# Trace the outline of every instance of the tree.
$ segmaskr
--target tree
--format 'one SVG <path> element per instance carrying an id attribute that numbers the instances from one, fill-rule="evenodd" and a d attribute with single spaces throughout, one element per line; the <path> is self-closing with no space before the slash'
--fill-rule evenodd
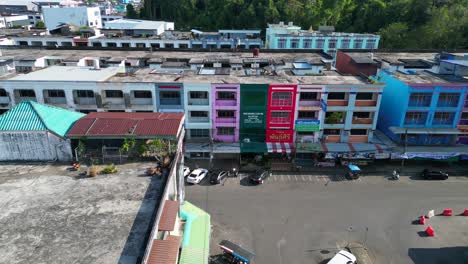
<path id="1" fill-rule="evenodd" d="M 385 48 L 397 49 L 401 49 L 406 48 L 407 41 L 409 36 L 408 37 L 409 30 L 408 32 L 408 27 L 405 23 L 397 22 L 398 23 L 393 23 L 384 28 L 379 31 L 379 33 L 381 36 L 381 46 Z"/>
<path id="2" fill-rule="evenodd" d="M 130 19 L 137 19 L 139 16 L 133 5 L 129 3 L 128 5 L 127 3 L 126 10 L 126 17 Z"/>
<path id="3" fill-rule="evenodd" d="M 36 28 L 42 28 L 40 29 L 45 28 L 45 25 L 43 21 L 37 21 L 35 25 Z"/>

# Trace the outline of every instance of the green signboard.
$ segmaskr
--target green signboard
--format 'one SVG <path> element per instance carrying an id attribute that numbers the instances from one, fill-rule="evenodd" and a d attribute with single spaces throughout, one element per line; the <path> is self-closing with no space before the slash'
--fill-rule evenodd
<path id="1" fill-rule="evenodd" d="M 241 117 L 244 124 L 254 125 L 261 125 L 263 124 L 265 119 L 264 114 L 263 112 L 243 112 Z"/>
<path id="2" fill-rule="evenodd" d="M 265 142 L 266 132 L 266 114 L 267 108 L 268 88 L 268 84 L 241 84 L 240 87 L 240 140 L 248 139 L 251 142 Z"/>
<path id="3" fill-rule="evenodd" d="M 299 132 L 316 132 L 320 131 L 320 120 L 296 120 L 295 123 L 295 130 Z"/>

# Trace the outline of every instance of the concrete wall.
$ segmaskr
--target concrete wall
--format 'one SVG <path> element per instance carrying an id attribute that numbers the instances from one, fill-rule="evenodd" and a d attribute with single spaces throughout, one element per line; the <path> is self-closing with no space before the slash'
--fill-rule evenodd
<path id="1" fill-rule="evenodd" d="M 371 76 L 376 75 L 379 65 L 377 64 L 357 64 L 353 61 L 351 57 L 345 53 L 340 51 L 338 51 L 336 57 L 336 62 L 335 66 L 338 71 L 345 74 L 358 75 L 363 74 L 367 76 Z"/>
<path id="2" fill-rule="evenodd" d="M 18 160 L 41 161 L 57 160 L 62 161 L 68 161 L 72 160 L 72 153 L 69 141 L 64 140 L 51 133 L 44 131 L 36 131 L 38 132 L 30 131 L 26 132 L 16 131 L 11 132 L 0 132 L 0 161 L 14 161 Z"/>
<path id="3" fill-rule="evenodd" d="M 102 26 L 102 21 L 99 7 L 85 7 L 74 7 L 52 8 L 43 8 L 44 21 L 47 28 L 49 30 L 55 29 L 59 24 L 63 23 L 67 23 L 75 25 L 80 27 L 87 26 L 101 28 Z"/>

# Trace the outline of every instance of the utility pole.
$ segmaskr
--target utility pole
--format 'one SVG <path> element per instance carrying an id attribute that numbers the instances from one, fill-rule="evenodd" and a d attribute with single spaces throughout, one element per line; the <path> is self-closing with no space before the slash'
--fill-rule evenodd
<path id="1" fill-rule="evenodd" d="M 408 128 L 405 128 L 404 141 L 404 148 L 403 155 L 406 155 L 407 149 L 407 140 L 408 132 Z M 403 157 L 402 156 L 401 170 L 403 170 L 405 158 Z"/>

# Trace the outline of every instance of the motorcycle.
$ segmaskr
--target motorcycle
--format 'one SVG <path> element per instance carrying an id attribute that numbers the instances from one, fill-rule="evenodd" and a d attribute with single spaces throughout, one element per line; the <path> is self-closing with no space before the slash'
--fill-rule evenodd
<path id="1" fill-rule="evenodd" d="M 399 180 L 400 176 L 400 174 L 398 170 L 393 170 L 392 175 L 392 179 L 395 180 Z"/>

